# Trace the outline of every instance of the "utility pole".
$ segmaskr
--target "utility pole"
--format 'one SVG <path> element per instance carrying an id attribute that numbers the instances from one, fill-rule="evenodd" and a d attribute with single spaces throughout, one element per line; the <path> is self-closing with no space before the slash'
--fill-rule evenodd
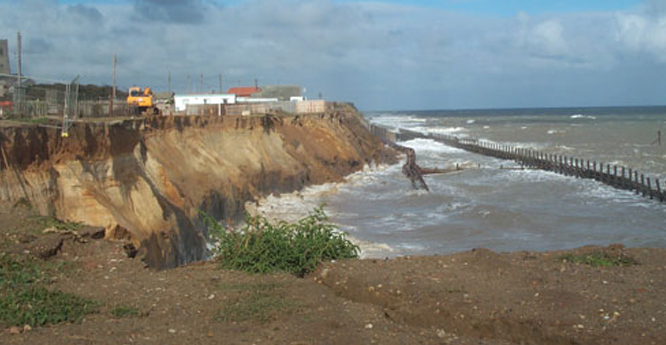
<path id="1" fill-rule="evenodd" d="M 203 91 L 205 91 L 203 87 L 203 74 L 200 74 L 200 83 L 199 92 L 204 93 L 206 93 Z"/>
<path id="2" fill-rule="evenodd" d="M 117 67 L 117 56 L 114 52 L 113 61 L 113 85 L 112 96 L 114 100 L 116 99 L 117 95 L 117 86 L 116 81 L 117 81 L 116 77 Z"/>
<path id="3" fill-rule="evenodd" d="M 20 30 L 17 34 L 17 68 L 18 90 L 14 92 L 16 92 L 17 96 L 17 106 L 19 114 L 22 112 L 23 97 L 22 80 L 22 46 Z"/>
<path id="4" fill-rule="evenodd" d="M 169 70 L 168 75 L 168 91 L 170 95 L 171 93 L 171 73 Z"/>
<path id="5" fill-rule="evenodd" d="M 222 82 L 222 74 L 219 74 L 219 93 L 221 94 L 223 93 Z"/>
<path id="6" fill-rule="evenodd" d="M 116 97 L 116 77 L 117 61 L 117 57 L 115 53 L 114 53 L 112 62 L 113 68 L 113 82 L 112 93 L 110 102 L 109 113 L 109 117 L 113 117 L 114 115 L 114 104 Z"/>
<path id="7" fill-rule="evenodd" d="M 189 73 L 187 76 L 187 83 L 188 93 L 192 94 L 192 85 L 191 76 Z"/>

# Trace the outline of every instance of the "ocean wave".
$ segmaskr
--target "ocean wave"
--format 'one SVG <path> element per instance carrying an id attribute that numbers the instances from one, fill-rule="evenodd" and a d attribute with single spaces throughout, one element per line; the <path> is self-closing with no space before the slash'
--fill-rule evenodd
<path id="1" fill-rule="evenodd" d="M 431 139 L 425 139 L 419 138 L 399 143 L 400 145 L 411 148 L 418 152 L 424 152 L 447 153 L 460 153 L 465 151 L 446 145 Z"/>
<path id="2" fill-rule="evenodd" d="M 594 116 L 579 114 L 573 114 L 575 115 L 571 115 L 570 118 L 575 119 L 585 119 L 596 120 L 596 117 Z"/>
<path id="3" fill-rule="evenodd" d="M 427 119 L 421 118 L 411 115 L 405 115 L 401 116 L 395 115 L 388 116 L 380 116 L 368 118 L 371 123 L 389 127 L 411 129 L 416 126 L 421 126 L 427 122 Z"/>
<path id="4" fill-rule="evenodd" d="M 557 134 L 564 134 L 567 132 L 564 130 L 555 129 L 551 129 L 546 132 L 550 135 Z"/>
<path id="5" fill-rule="evenodd" d="M 434 127 L 414 126 L 416 127 L 406 128 L 408 129 L 425 134 L 438 134 L 451 135 L 455 135 L 459 137 L 467 137 L 468 128 L 460 127 Z"/>
<path id="6" fill-rule="evenodd" d="M 477 121 L 476 120 L 470 119 L 471 120 L 467 120 L 466 123 L 469 124 L 473 124 Z"/>

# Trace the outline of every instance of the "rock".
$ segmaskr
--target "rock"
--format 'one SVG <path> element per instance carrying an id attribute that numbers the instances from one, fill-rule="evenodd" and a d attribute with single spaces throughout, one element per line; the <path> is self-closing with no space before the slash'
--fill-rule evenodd
<path id="1" fill-rule="evenodd" d="M 21 329 L 19 327 L 13 326 L 9 328 L 9 333 L 13 335 L 16 335 L 21 333 Z"/>
<path id="2" fill-rule="evenodd" d="M 365 324 L 365 329 L 371 329 L 373 328 L 373 324 L 369 323 L 366 325 Z"/>
<path id="3" fill-rule="evenodd" d="M 25 326 L 24 324 L 23 331 L 24 332 L 32 331 L 30 330 L 32 329 L 31 326 L 26 324 Z"/>

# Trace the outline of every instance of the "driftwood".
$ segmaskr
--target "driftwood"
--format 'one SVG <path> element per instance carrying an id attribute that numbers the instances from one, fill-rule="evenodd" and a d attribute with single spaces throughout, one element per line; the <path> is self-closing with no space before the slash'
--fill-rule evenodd
<path id="1" fill-rule="evenodd" d="M 423 173 L 421 169 L 416 162 L 416 157 L 415 152 L 413 149 L 405 147 L 392 143 L 391 146 L 395 149 L 406 154 L 407 160 L 402 169 L 403 174 L 407 176 L 411 180 L 412 186 L 416 189 L 423 189 L 430 192 L 429 188 L 423 178 Z"/>

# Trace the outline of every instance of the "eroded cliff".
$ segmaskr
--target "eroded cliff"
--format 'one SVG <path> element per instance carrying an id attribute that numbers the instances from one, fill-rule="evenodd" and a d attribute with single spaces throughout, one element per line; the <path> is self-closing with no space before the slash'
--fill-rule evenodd
<path id="1" fill-rule="evenodd" d="M 59 129 L 33 126 L 13 126 L 0 128 L 0 201 L 11 203 L 26 200 L 43 214 L 51 214 L 63 220 L 105 227 L 107 238 L 127 237 L 143 252 L 146 262 L 153 267 L 162 268 L 202 259 L 206 256 L 205 233 L 199 214 L 199 209 L 224 222 L 237 220 L 244 212 L 244 202 L 269 193 L 297 190 L 306 185 L 339 180 L 345 175 L 390 156 L 380 141 L 366 130 L 356 112 L 349 108 L 344 111 L 333 111 L 320 115 L 287 117 L 277 116 L 245 117 L 159 117 L 107 122 L 75 124 L 68 138 L 61 138 Z"/>

